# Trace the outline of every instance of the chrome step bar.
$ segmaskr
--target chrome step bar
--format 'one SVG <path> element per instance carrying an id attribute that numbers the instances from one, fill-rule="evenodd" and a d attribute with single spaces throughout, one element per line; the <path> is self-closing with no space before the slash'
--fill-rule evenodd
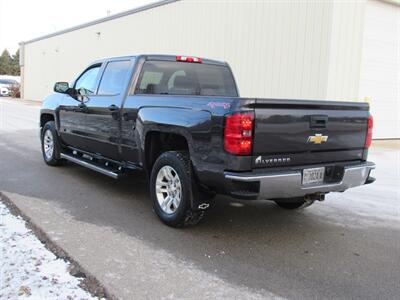
<path id="1" fill-rule="evenodd" d="M 78 158 L 67 154 L 61 153 L 61 158 L 62 158 L 87 168 L 98 172 L 102 174 L 106 175 L 115 179 L 118 179 L 121 175 L 121 174 L 108 170 L 105 168 L 96 165 L 87 161 Z"/>

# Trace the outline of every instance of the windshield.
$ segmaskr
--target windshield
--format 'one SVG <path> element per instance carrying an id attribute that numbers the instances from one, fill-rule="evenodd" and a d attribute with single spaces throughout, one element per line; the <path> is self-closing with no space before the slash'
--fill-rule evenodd
<path id="1" fill-rule="evenodd" d="M 11 80 L 0 79 L 0 84 L 4 84 L 9 85 L 16 84 L 16 82 Z"/>
<path id="2" fill-rule="evenodd" d="M 237 97 L 238 95 L 232 73 L 228 67 L 223 65 L 218 65 L 191 63 L 184 62 L 164 61 L 148 61 L 144 63 L 140 77 L 136 89 L 137 94 L 191 95 L 214 96 L 224 96 Z"/>

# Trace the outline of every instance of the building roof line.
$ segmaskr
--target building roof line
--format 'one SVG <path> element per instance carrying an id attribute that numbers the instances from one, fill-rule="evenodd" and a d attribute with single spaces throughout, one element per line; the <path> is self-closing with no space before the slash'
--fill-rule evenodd
<path id="1" fill-rule="evenodd" d="M 152 3 L 122 12 L 116 14 L 101 18 L 85 23 L 75 26 L 58 31 L 38 37 L 27 41 L 23 41 L 18 44 L 22 45 L 32 43 L 38 41 L 49 38 L 66 33 L 74 31 L 101 23 L 109 21 L 137 13 L 147 10 L 162 6 L 179 1 L 181 0 L 163 0 L 153 3 Z"/>
<path id="2" fill-rule="evenodd" d="M 396 6 L 400 6 L 400 0 L 379 0 L 379 1 L 388 3 L 389 4 L 395 5 Z"/>
<path id="3" fill-rule="evenodd" d="M 38 41 L 49 38 L 66 33 L 78 30 L 84 28 L 123 17 L 144 11 L 176 2 L 180 1 L 182 0 L 163 0 L 156 2 L 152 3 L 122 12 L 116 14 L 101 18 L 85 23 L 75 26 L 58 31 L 48 34 L 26 41 L 22 41 L 19 43 L 20 45 L 32 43 Z M 378 0 L 376 1 L 385 2 L 396 6 L 400 6 L 400 0 Z"/>

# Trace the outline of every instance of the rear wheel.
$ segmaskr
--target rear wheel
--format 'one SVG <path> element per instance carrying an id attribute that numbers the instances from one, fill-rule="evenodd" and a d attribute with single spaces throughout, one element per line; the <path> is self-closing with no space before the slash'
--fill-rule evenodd
<path id="1" fill-rule="evenodd" d="M 315 202 L 312 200 L 305 200 L 304 197 L 299 197 L 297 198 L 288 199 L 280 200 L 276 200 L 275 203 L 279 206 L 283 208 L 291 210 L 304 208 L 309 206 L 313 204 Z"/>
<path id="2" fill-rule="evenodd" d="M 191 204 L 195 196 L 193 190 L 194 179 L 192 173 L 189 155 L 186 151 L 169 151 L 160 155 L 153 166 L 150 179 L 150 192 L 154 209 L 158 217 L 166 224 L 173 227 L 182 227 L 196 224 L 204 217 L 204 211 L 197 210 L 193 210 Z"/>
<path id="3" fill-rule="evenodd" d="M 57 133 L 54 121 L 49 121 L 43 127 L 41 135 L 42 153 L 45 163 L 52 166 L 56 166 L 61 164 L 63 160 L 60 157 L 61 150 L 61 146 L 59 142 Z"/>

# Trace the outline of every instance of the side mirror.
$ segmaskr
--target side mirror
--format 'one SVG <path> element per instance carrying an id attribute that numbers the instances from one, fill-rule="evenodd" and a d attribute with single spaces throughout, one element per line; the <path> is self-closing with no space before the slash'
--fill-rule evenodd
<path id="1" fill-rule="evenodd" d="M 68 82 L 56 82 L 54 86 L 54 90 L 55 92 L 60 93 L 66 94 L 68 93 L 70 89 L 69 84 Z"/>
<path id="2" fill-rule="evenodd" d="M 67 94 L 76 100 L 80 101 L 79 100 L 77 91 L 73 88 L 69 87 L 69 83 L 67 82 L 56 82 L 54 86 L 54 91 L 58 93 Z"/>

